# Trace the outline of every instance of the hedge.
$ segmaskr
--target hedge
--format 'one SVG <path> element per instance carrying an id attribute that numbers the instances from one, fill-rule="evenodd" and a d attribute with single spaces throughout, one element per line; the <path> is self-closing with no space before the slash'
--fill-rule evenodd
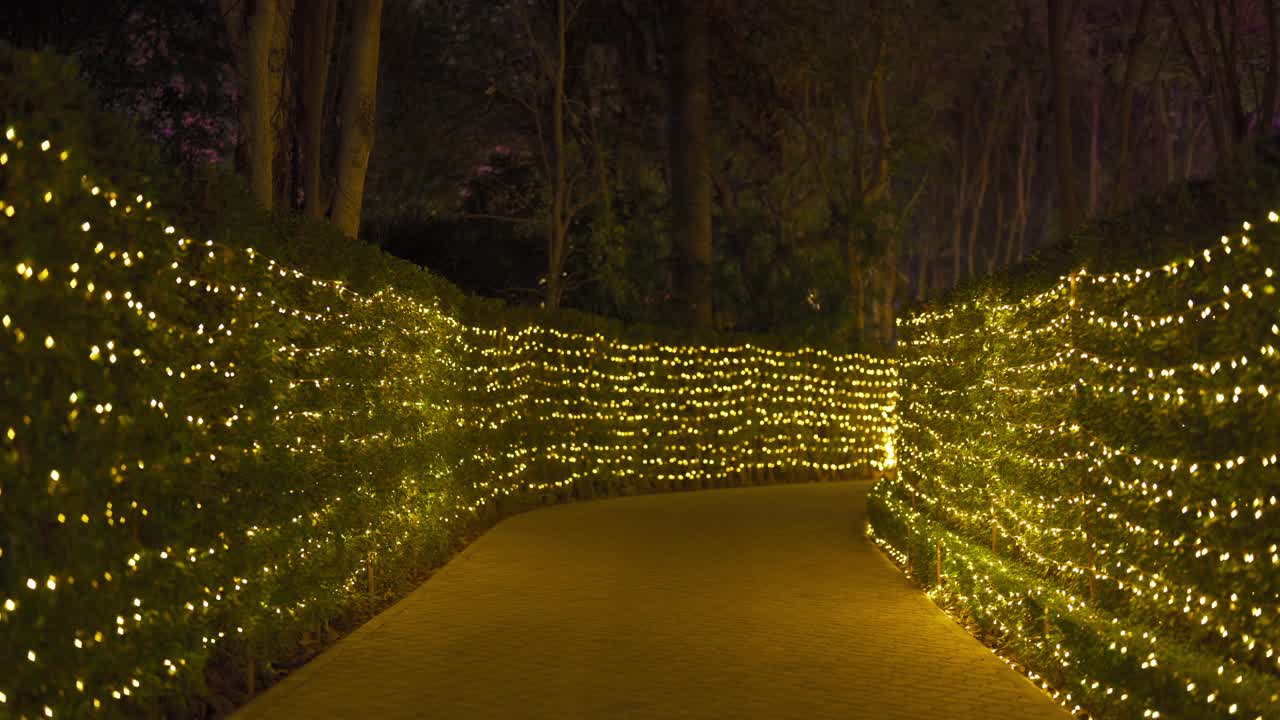
<path id="1" fill-rule="evenodd" d="M 928 587 L 931 596 L 977 627 L 987 640 L 1075 711 L 1101 718 L 1270 718 L 1280 716 L 1280 504 L 1277 338 L 1276 260 L 1280 257 L 1280 216 L 1273 213 L 1194 252 L 1138 268 L 1103 272 L 1077 269 L 1049 280 L 1035 267 L 978 284 L 900 319 L 900 363 L 903 386 L 898 422 L 899 475 L 876 484 L 869 501 L 869 534 Z M 1080 261 L 1090 250 L 1070 249 L 1053 254 L 1049 262 Z"/>
<path id="2" fill-rule="evenodd" d="M 0 414 L 0 715 L 64 717 L 194 713 L 209 700 L 205 670 L 220 657 L 270 659 L 366 595 L 374 583 L 436 561 L 464 528 L 512 497 L 626 492 L 710 485 L 801 466 L 828 473 L 885 463 L 897 384 L 893 361 L 862 353 L 793 347 L 781 340 L 627 327 L 575 313 L 536 313 L 466 296 L 439 278 L 317 225 L 258 211 L 237 183 L 215 173 L 193 182 L 156 159 L 125 121 L 99 112 L 72 62 L 0 49 Z"/>

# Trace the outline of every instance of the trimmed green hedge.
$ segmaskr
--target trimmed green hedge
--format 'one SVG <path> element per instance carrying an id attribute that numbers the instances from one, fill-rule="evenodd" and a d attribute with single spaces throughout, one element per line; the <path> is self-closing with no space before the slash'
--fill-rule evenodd
<path id="1" fill-rule="evenodd" d="M 635 328 L 573 313 L 546 315 L 470 298 L 428 273 L 319 226 L 258 212 L 237 184 L 215 174 L 192 183 L 155 160 L 132 130 L 96 109 L 71 62 L 0 49 L 0 341 L 0 716 L 116 716 L 195 712 L 215 691 L 205 686 L 207 664 L 228 657 L 271 660 L 367 594 L 373 579 L 400 576 L 438 560 L 466 526 L 501 512 L 508 497 L 631 492 L 712 485 L 798 466 L 833 472 L 883 463 L 897 374 L 891 361 L 862 354 L 788 347 L 782 341 Z"/>
<path id="2" fill-rule="evenodd" d="M 1227 238 L 1202 238 L 1200 251 L 1140 269 L 1046 275 L 1044 267 L 1069 268 L 1102 256 L 1095 228 L 1074 248 L 908 315 L 899 322 L 903 394 L 898 426 L 899 476 L 879 482 L 869 498 L 870 534 L 944 603 L 977 625 L 989 642 L 1055 692 L 1065 705 L 1104 718 L 1270 718 L 1280 716 L 1280 476 L 1276 466 L 1280 444 L 1277 272 L 1280 268 L 1280 216 L 1263 217 Z M 1153 247 L 1137 237 L 1129 245 Z"/>

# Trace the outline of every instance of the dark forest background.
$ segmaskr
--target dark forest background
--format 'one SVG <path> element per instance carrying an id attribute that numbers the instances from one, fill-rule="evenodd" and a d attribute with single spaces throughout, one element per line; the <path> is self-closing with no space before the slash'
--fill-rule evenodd
<path id="1" fill-rule="evenodd" d="M 1142 198 L 1194 195 L 1207 177 L 1240 177 L 1257 189 L 1277 103 L 1277 18 L 1273 0 L 874 0 L 870 2 L 731 0 L 203 0 L 74 0 L 58 3 L 19 3 L 7 13 L 3 37 L 15 45 L 75 54 L 106 104 L 135 117 L 173 158 L 196 171 L 234 169 L 269 206 L 330 219 L 362 239 L 431 269 L 473 292 L 520 304 L 570 307 L 631 321 L 888 343 L 900 308 L 1017 263 L 1104 218 L 1132 212 Z M 346 159 L 364 140 L 369 161 L 352 209 Z M 276 103 L 255 116 L 255 81 Z M 274 159 L 274 171 L 255 177 L 263 146 Z M 252 49 L 261 49 L 268 74 L 253 75 Z M 269 34 L 256 22 L 263 12 L 276 16 Z"/>

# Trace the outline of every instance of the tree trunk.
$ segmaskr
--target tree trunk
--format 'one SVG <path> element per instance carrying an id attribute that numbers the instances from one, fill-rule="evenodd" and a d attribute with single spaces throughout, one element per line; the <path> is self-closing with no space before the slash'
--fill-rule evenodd
<path id="1" fill-rule="evenodd" d="M 983 142 L 977 170 L 977 183 L 972 200 L 970 223 L 967 241 L 967 269 L 970 277 L 975 277 L 976 247 L 977 237 L 981 224 L 987 191 L 990 185 L 991 175 L 991 162 L 998 130 L 1003 120 L 1000 116 L 998 108 L 1003 95 L 1003 88 L 997 88 L 997 96 L 983 138 Z"/>
<path id="2" fill-rule="evenodd" d="M 671 66 L 670 83 L 670 140 L 672 236 L 679 255 L 677 263 L 680 300 L 692 327 L 712 328 L 712 232 L 711 215 L 713 198 L 709 159 L 710 84 L 707 10 L 696 0 L 675 0 L 670 17 Z"/>
<path id="3" fill-rule="evenodd" d="M 1031 103 L 1031 87 L 1029 83 L 1024 86 L 1023 103 L 1023 124 L 1020 140 L 1015 183 L 1016 203 L 1014 235 L 1012 236 L 1005 264 L 1010 265 L 1016 260 L 1020 262 L 1023 255 L 1023 243 L 1029 218 L 1034 170 L 1035 154 L 1032 147 L 1034 118 Z M 1016 255 L 1014 241 L 1016 236 Z"/>
<path id="4" fill-rule="evenodd" d="M 274 207 L 289 209 L 294 204 L 296 145 L 295 123 L 296 119 L 296 83 L 300 78 L 296 76 L 306 70 L 296 61 L 291 62 L 290 53 L 296 49 L 290 47 L 294 13 L 294 0 L 277 0 L 277 14 L 272 30 L 270 54 L 270 70 L 269 105 L 274 138 L 272 175 L 273 191 L 275 196 Z M 296 72 L 290 72 L 291 66 Z"/>
<path id="5" fill-rule="evenodd" d="M 1223 2 L 1214 2 L 1214 29 L 1217 36 L 1221 57 L 1222 86 L 1227 90 L 1224 98 L 1231 122 L 1233 145 L 1238 145 L 1248 134 L 1248 116 L 1245 110 L 1241 91 L 1237 47 L 1240 31 L 1239 16 L 1236 10 L 1235 0 L 1230 0 L 1227 4 L 1229 16 L 1225 24 L 1222 16 Z"/>
<path id="6" fill-rule="evenodd" d="M 606 162 L 606 147 L 598 131 L 597 124 L 594 118 L 589 118 L 593 151 L 593 162 L 601 205 L 601 214 L 592 224 L 598 223 L 604 225 L 603 241 L 611 246 L 623 240 L 616 233 L 618 222 L 614 205 L 614 197 L 610 172 Z M 615 313 L 619 310 L 615 306 Z M 597 231 L 593 227 L 593 233 Z"/>
<path id="7" fill-rule="evenodd" d="M 1048 0 L 1050 60 L 1052 72 L 1053 98 L 1055 121 L 1055 144 L 1061 215 L 1062 232 L 1069 233 L 1076 228 L 1079 218 L 1074 176 L 1070 106 L 1070 92 L 1066 53 L 1066 20 L 1064 0 Z"/>
<path id="8" fill-rule="evenodd" d="M 886 345 L 892 344 L 894 337 L 896 311 L 894 303 L 896 298 L 898 275 L 896 259 L 896 254 L 892 254 L 884 263 L 882 288 L 883 292 L 880 320 L 880 341 Z"/>
<path id="9" fill-rule="evenodd" d="M 928 291 L 928 285 L 930 270 L 930 246 L 922 240 L 918 259 L 916 300 L 921 303 L 926 299 Z"/>
<path id="10" fill-rule="evenodd" d="M 1121 209 L 1127 208 L 1131 200 L 1132 167 L 1133 105 L 1136 81 L 1137 55 L 1145 37 L 1147 23 L 1150 16 L 1151 0 L 1142 0 L 1139 10 L 1134 32 L 1128 45 L 1126 56 L 1126 64 L 1122 82 L 1121 141 L 1120 156 L 1118 162 L 1114 208 Z"/>
<path id="11" fill-rule="evenodd" d="M 222 16 L 227 33 L 235 71 L 245 87 L 246 97 L 236 104 L 237 124 L 237 138 L 234 153 L 234 168 L 238 174 L 249 176 L 248 140 L 251 116 L 247 99 L 249 82 L 249 68 L 248 27 L 245 13 L 246 9 L 242 0 L 219 0 L 219 11 Z"/>
<path id="12" fill-rule="evenodd" d="M 567 21 L 565 0 L 557 0 L 557 50 L 553 81 L 552 114 L 552 140 L 555 176 L 553 180 L 551 214 L 548 232 L 548 274 L 545 298 L 545 308 L 553 310 L 559 308 L 563 290 L 563 269 L 567 239 L 568 182 L 565 134 L 565 112 L 566 108 L 565 81 L 567 62 Z"/>
<path id="13" fill-rule="evenodd" d="M 1011 229 L 1014 223 L 1005 214 L 1005 198 L 1003 189 L 998 182 L 995 188 L 995 218 L 997 226 L 994 237 L 996 241 L 992 253 L 986 257 L 986 272 L 990 274 L 994 273 L 1004 255 L 1008 254 L 1007 247 L 1012 245 L 1012 238 Z"/>
<path id="14" fill-rule="evenodd" d="M 959 155 L 957 191 L 954 196 L 954 203 L 951 220 L 951 245 L 953 272 L 952 287 L 957 287 L 961 279 L 961 246 L 968 199 L 969 174 L 968 167 L 969 160 L 968 145 L 970 114 L 965 111 L 961 120 L 961 134 L 957 151 Z"/>
<path id="15" fill-rule="evenodd" d="M 1171 184 L 1176 180 L 1175 139 L 1173 129 L 1170 125 L 1168 100 L 1164 82 L 1158 81 L 1156 85 L 1156 109 L 1161 131 L 1161 146 L 1163 151 L 1165 174 L 1165 187 Z"/>
<path id="16" fill-rule="evenodd" d="M 870 285 L 870 330 L 868 334 L 871 340 L 878 343 L 883 341 L 881 333 L 883 329 L 882 318 L 882 292 L 885 278 L 881 267 L 871 272 Z"/>
<path id="17" fill-rule="evenodd" d="M 271 209 L 274 200 L 273 165 L 275 150 L 275 136 L 273 124 L 271 61 L 272 46 L 279 9 L 276 0 L 257 0 L 250 9 L 243 0 L 220 0 L 220 6 L 231 40 L 240 75 L 245 87 L 244 106 L 240 114 L 240 130 L 244 138 L 245 153 L 243 170 L 255 199 L 264 208 Z"/>
<path id="18" fill-rule="evenodd" d="M 1103 90 L 1103 86 L 1100 82 L 1096 87 L 1092 99 L 1090 121 L 1090 157 L 1089 180 L 1089 201 L 1087 217 L 1094 217 L 1097 213 L 1101 179 L 1100 150 L 1100 135 L 1101 109 Z"/>
<path id="19" fill-rule="evenodd" d="M 856 240 L 851 232 L 846 241 L 846 252 L 848 257 L 853 295 L 853 327 L 855 340 L 860 343 L 865 340 L 865 273 L 862 264 L 862 258 L 856 247 Z"/>
<path id="20" fill-rule="evenodd" d="M 314 220 L 324 219 L 328 209 L 323 183 L 324 171 L 322 155 L 326 94 L 333 43 L 334 26 L 336 21 L 337 0 L 312 0 L 306 11 L 298 13 L 300 37 L 300 48 L 305 70 L 300 73 L 299 113 L 299 162 L 303 195 L 303 209 L 305 216 Z"/>
<path id="21" fill-rule="evenodd" d="M 952 236 L 951 241 L 952 271 L 952 288 L 958 287 L 962 278 L 962 258 L 961 245 L 964 235 L 964 199 L 958 195 L 955 200 L 956 206 L 952 214 Z"/>
<path id="22" fill-rule="evenodd" d="M 1263 95 L 1259 109 L 1259 125 L 1258 132 L 1265 137 L 1271 134 L 1274 121 L 1278 88 L 1280 88 L 1280 37 L 1278 33 L 1275 0 L 1264 0 L 1263 5 L 1267 18 L 1268 63 L 1264 83 Z"/>
<path id="23" fill-rule="evenodd" d="M 1212 40 L 1208 26 L 1207 8 L 1201 7 L 1199 13 L 1194 6 L 1192 12 L 1199 29 L 1202 42 L 1209 56 L 1202 65 L 1196 54 L 1181 16 L 1172 0 L 1164 0 L 1176 34 L 1193 75 L 1199 85 L 1206 108 L 1208 120 L 1212 130 L 1219 163 L 1230 163 L 1234 148 L 1228 125 L 1221 86 L 1220 73 L 1212 48 Z"/>
<path id="24" fill-rule="evenodd" d="M 1182 180 L 1189 180 L 1193 174 L 1196 151 L 1200 136 L 1206 123 L 1206 119 L 1202 118 L 1197 121 L 1187 141 L 1184 158 L 1184 166 L 1182 174 Z"/>
<path id="25" fill-rule="evenodd" d="M 930 285 L 932 265 L 936 259 L 934 253 L 938 223 L 935 214 L 930 214 L 931 221 L 926 229 L 922 229 L 916 235 L 916 242 L 919 254 L 917 259 L 918 263 L 916 269 L 916 287 L 915 298 L 917 302 L 922 302 L 926 299 Z M 933 192 L 934 200 L 937 205 L 938 192 Z"/>
<path id="26" fill-rule="evenodd" d="M 898 229 L 899 217 L 884 218 L 878 229 L 886 238 L 882 263 L 881 303 L 879 319 L 879 341 L 886 345 L 891 345 L 893 338 L 895 310 L 894 305 L 897 287 L 897 267 L 899 242 Z M 890 180 L 891 167 L 889 159 L 892 141 L 887 113 L 885 82 L 886 70 L 880 65 L 875 76 L 875 103 L 878 121 L 878 147 L 879 155 L 877 184 L 873 192 L 873 201 L 889 200 L 892 186 Z M 905 216 L 910 213 L 924 187 L 924 182 L 902 210 Z"/>
<path id="27" fill-rule="evenodd" d="M 337 166 L 336 187 L 332 211 L 332 221 L 345 236 L 355 239 L 358 235 L 364 188 L 369 158 L 374 140 L 377 80 L 383 0 L 353 0 L 352 39 L 346 65 L 347 73 L 342 91 L 341 128 Z"/>

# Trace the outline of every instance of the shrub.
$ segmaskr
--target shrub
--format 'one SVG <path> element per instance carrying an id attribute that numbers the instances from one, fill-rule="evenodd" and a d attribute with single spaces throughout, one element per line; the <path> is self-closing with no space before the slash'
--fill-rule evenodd
<path id="1" fill-rule="evenodd" d="M 931 594 L 971 619 L 989 641 L 1054 689 L 1063 703 L 1101 717 L 1276 717 L 1280 688 L 1280 577 L 1276 453 L 1280 443 L 1276 390 L 1276 250 L 1280 237 L 1275 213 L 1187 255 L 1185 234 L 1151 241 L 1135 234 L 1138 228 L 1157 234 L 1189 205 L 1156 205 L 1087 231 L 1076 242 L 1010 274 L 975 285 L 901 319 L 900 366 L 904 378 L 898 444 L 900 475 L 877 484 L 869 499 L 872 534 L 931 588 Z M 1133 269 L 1131 247 L 1146 248 L 1146 268 Z"/>
<path id="2" fill-rule="evenodd" d="M 317 225 L 255 209 L 238 183 L 218 174 L 187 179 L 153 158 L 129 127 L 97 110 L 69 61 L 0 49 L 0 297 L 0 709 L 18 716 L 134 716 L 169 709 L 190 714 L 210 697 L 205 670 L 216 658 L 278 658 L 295 639 L 362 601 L 376 577 L 398 577 L 439 560 L 460 531 L 508 498 L 692 487 L 799 466 L 834 472 L 880 462 L 896 385 L 892 361 L 863 354 L 788 347 L 783 341 L 638 328 L 573 313 L 549 316 L 468 297 L 430 274 Z"/>

